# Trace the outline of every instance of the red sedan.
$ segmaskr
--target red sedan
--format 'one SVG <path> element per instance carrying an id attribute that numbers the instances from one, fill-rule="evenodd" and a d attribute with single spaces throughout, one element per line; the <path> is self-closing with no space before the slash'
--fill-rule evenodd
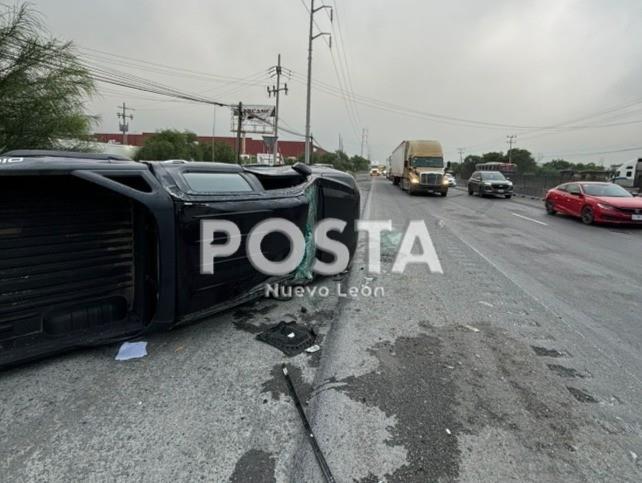
<path id="1" fill-rule="evenodd" d="M 545 200 L 546 211 L 552 215 L 558 212 L 580 217 L 585 224 L 602 223 L 615 223 L 642 224 L 642 198 L 636 197 L 618 185 L 604 182 L 573 182 L 560 185 L 548 191 Z"/>

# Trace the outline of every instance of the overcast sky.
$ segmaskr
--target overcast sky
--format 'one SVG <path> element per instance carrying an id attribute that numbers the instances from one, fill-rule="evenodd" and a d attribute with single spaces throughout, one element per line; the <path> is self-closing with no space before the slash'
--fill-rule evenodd
<path id="1" fill-rule="evenodd" d="M 622 150 L 642 146 L 642 123 L 630 123 L 642 119 L 642 0 L 440 0 L 322 0 L 329 5 L 336 4 L 333 45 L 334 61 L 338 68 L 346 58 L 348 84 L 363 103 L 349 104 L 338 92 L 339 84 L 330 49 L 322 37 L 314 42 L 313 79 L 331 86 L 332 94 L 313 88 L 312 132 L 324 148 L 335 150 L 341 133 L 347 153 L 359 154 L 362 128 L 367 128 L 371 158 L 383 161 L 402 139 L 440 139 L 448 160 L 457 160 L 460 146 L 467 154 L 506 149 L 506 134 L 517 134 L 517 144 L 545 160 L 560 156 L 575 161 L 619 162 L 642 156 L 642 149 L 591 155 L 580 154 Z M 303 0 L 112 0 L 101 2 L 82 0 L 33 1 L 54 36 L 75 42 L 79 48 L 89 48 L 169 66 L 214 74 L 222 78 L 203 79 L 138 70 L 117 60 L 107 65 L 104 57 L 89 59 L 105 68 L 130 72 L 185 91 L 196 92 L 224 102 L 269 103 L 265 87 L 271 83 L 266 72 L 281 52 L 283 65 L 293 71 L 289 95 L 282 98 L 282 118 L 293 131 L 304 132 L 308 16 Z M 170 102 L 156 96 L 99 84 L 101 94 L 88 104 L 87 110 L 102 117 L 96 131 L 117 131 L 116 106 L 124 101 L 136 109 L 130 132 L 153 131 L 166 128 L 187 129 L 203 135 L 212 133 L 213 109 L 209 106 Z M 230 135 L 230 110 L 217 108 L 216 135 Z M 474 127 L 442 118 L 426 118 L 423 113 L 475 121 Z M 332 30 L 328 16 L 320 11 L 316 17 L 320 29 Z M 555 132 L 516 127 L 557 126 Z M 491 128 L 478 122 L 517 126 Z M 230 83 L 230 78 L 248 79 L 247 84 Z M 586 117 L 609 110 L 613 112 L 599 117 Z M 568 129 L 573 124 L 592 128 Z M 381 102 L 398 106 L 390 110 Z M 282 139 L 297 139 L 284 133 Z"/>

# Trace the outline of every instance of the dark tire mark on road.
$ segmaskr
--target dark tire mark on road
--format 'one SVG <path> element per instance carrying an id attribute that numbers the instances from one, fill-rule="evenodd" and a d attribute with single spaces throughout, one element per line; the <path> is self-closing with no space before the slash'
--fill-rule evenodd
<path id="1" fill-rule="evenodd" d="M 538 346 L 531 346 L 531 347 L 537 356 L 554 357 L 554 358 L 565 357 L 565 354 L 561 352 L 554 349 L 550 349 Z"/>
<path id="2" fill-rule="evenodd" d="M 561 365 L 555 364 L 547 364 L 547 366 L 551 371 L 555 373 L 561 377 L 568 378 L 583 378 L 587 377 L 587 375 L 573 368 L 569 368 Z"/>
<path id="3" fill-rule="evenodd" d="M 596 403 L 599 401 L 588 393 L 578 388 L 567 386 L 568 391 L 570 392 L 577 401 L 584 403 Z"/>

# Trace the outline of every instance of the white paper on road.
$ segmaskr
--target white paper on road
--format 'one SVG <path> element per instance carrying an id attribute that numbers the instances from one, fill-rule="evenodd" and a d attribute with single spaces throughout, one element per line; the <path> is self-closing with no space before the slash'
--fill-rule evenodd
<path id="1" fill-rule="evenodd" d="M 115 359 L 117 361 L 125 361 L 133 359 L 142 358 L 147 355 L 147 342 L 124 342 L 121 346 L 117 355 Z"/>

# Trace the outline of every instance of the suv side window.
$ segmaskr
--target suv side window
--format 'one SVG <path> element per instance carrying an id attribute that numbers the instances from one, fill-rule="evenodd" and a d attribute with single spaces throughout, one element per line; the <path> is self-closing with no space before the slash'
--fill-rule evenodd
<path id="1" fill-rule="evenodd" d="M 202 194 L 223 193 L 229 193 L 252 192 L 252 188 L 245 178 L 238 173 L 201 172 L 195 171 L 183 173 L 183 176 L 189 187 L 193 192 Z"/>

